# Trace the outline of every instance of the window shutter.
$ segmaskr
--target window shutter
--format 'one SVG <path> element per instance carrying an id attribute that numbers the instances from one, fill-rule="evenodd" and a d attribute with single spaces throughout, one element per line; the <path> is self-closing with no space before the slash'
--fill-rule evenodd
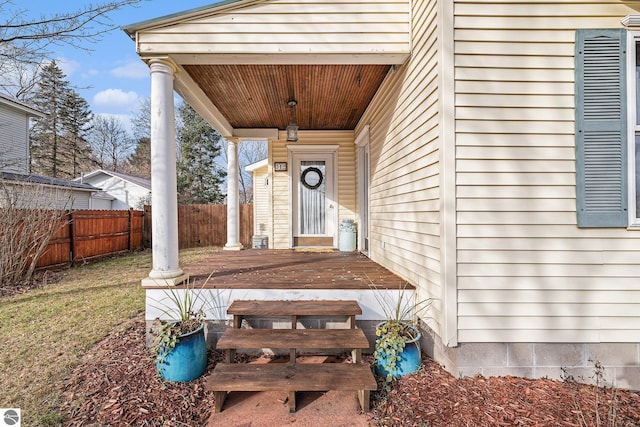
<path id="1" fill-rule="evenodd" d="M 626 32 L 622 29 L 611 30 L 576 30 L 576 74 L 575 78 L 576 98 L 576 143 L 577 221 L 579 227 L 625 227 L 628 221 L 627 212 L 628 195 L 627 186 L 626 48 Z"/>

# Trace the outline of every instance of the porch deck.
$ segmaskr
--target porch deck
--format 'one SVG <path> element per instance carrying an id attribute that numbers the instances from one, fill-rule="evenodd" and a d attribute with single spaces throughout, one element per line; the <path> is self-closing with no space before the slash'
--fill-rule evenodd
<path id="1" fill-rule="evenodd" d="M 367 290 L 373 287 L 380 289 L 398 289 L 402 287 L 413 289 L 406 281 L 359 253 L 333 251 L 321 252 L 289 250 L 272 250 L 251 249 L 240 251 L 223 251 L 215 252 L 208 258 L 198 263 L 183 267 L 184 271 L 189 274 L 195 286 L 213 289 L 218 289 L 273 290 L 277 289 L 288 290 L 302 289 L 313 290 Z"/>

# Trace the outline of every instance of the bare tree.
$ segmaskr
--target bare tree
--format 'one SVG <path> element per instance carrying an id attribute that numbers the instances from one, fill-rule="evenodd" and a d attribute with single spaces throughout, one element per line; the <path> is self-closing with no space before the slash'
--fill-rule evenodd
<path id="1" fill-rule="evenodd" d="M 133 135 L 136 140 L 139 140 L 145 138 L 150 139 L 151 133 L 151 102 L 149 97 L 145 97 L 140 99 L 138 103 L 138 110 L 134 112 L 131 122 L 133 131 Z"/>
<path id="2" fill-rule="evenodd" d="M 123 162 L 125 161 L 134 144 L 121 121 L 113 116 L 96 116 L 93 122 L 93 126 L 90 137 L 90 141 L 96 162 L 100 168 L 118 171 Z"/>
<path id="3" fill-rule="evenodd" d="M 135 141 L 134 143 L 135 147 L 132 154 L 128 158 L 126 164 L 123 165 L 123 172 L 132 175 L 147 178 L 151 178 L 151 167 L 150 163 L 151 159 L 150 150 L 150 118 L 151 114 L 150 97 L 140 99 L 137 110 L 133 115 L 131 122 Z"/>
<path id="4" fill-rule="evenodd" d="M 249 203 L 253 203 L 253 184 L 252 175 L 245 170 L 245 167 L 259 161 L 267 158 L 268 154 L 268 146 L 266 141 L 247 141 L 241 142 L 238 146 L 239 180 L 240 203 L 244 204 Z M 223 168 L 227 166 L 227 150 L 228 144 L 224 139 L 224 146 L 221 154 L 221 159 L 224 163 Z"/>
<path id="5" fill-rule="evenodd" d="M 0 245 L 3 249 L 0 253 L 0 287 L 13 285 L 31 281 L 39 259 L 44 255 L 49 243 L 57 231 L 66 224 L 66 208 L 71 205 L 71 197 L 69 192 L 62 189 L 55 189 L 26 182 L 19 182 L 0 179 Z"/>
<path id="6" fill-rule="evenodd" d="M 28 9 L 16 6 L 12 0 L 0 0 L 0 18 L 2 22 L 0 30 L 0 90 L 21 100 L 34 85 L 34 78 L 39 72 L 38 64 L 51 57 L 51 48 L 55 45 L 63 44 L 86 50 L 86 41 L 98 42 L 103 34 L 119 27 L 109 20 L 109 13 L 125 6 L 135 5 L 144 0 L 124 0 L 110 1 L 94 5 L 90 3 L 80 9 L 71 12 L 57 13 L 35 19 L 29 17 Z"/>

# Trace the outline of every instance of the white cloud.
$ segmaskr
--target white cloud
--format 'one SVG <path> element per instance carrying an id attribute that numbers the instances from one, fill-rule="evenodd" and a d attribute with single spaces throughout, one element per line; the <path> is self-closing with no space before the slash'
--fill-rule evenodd
<path id="1" fill-rule="evenodd" d="M 81 64 L 78 61 L 62 57 L 56 59 L 56 64 L 63 72 L 66 76 L 70 76 L 74 74 L 76 70 L 80 68 Z"/>
<path id="2" fill-rule="evenodd" d="M 111 70 L 111 74 L 115 77 L 120 78 L 137 79 L 141 79 L 149 77 L 149 69 L 146 64 L 139 60 L 131 60 L 123 65 L 115 68 Z"/>
<path id="3" fill-rule="evenodd" d="M 108 89 L 96 93 L 93 98 L 93 104 L 100 107 L 117 108 L 126 108 L 130 111 L 135 109 L 139 97 L 137 93 L 133 91 L 124 92 L 120 89 Z"/>

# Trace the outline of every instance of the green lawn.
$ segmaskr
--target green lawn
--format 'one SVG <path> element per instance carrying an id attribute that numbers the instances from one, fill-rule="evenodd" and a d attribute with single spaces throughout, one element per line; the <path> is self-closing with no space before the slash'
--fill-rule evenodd
<path id="1" fill-rule="evenodd" d="M 65 271 L 60 281 L 21 295 L 0 298 L 0 403 L 0 407 L 17 407 L 22 409 L 23 425 L 55 424 L 59 418 L 56 409 L 59 405 L 60 387 L 83 355 L 116 327 L 144 310 L 144 292 L 140 284 L 151 268 L 151 256 L 149 251 L 99 262 Z M 214 250 L 209 247 L 180 251 L 181 266 L 202 260 Z"/>

